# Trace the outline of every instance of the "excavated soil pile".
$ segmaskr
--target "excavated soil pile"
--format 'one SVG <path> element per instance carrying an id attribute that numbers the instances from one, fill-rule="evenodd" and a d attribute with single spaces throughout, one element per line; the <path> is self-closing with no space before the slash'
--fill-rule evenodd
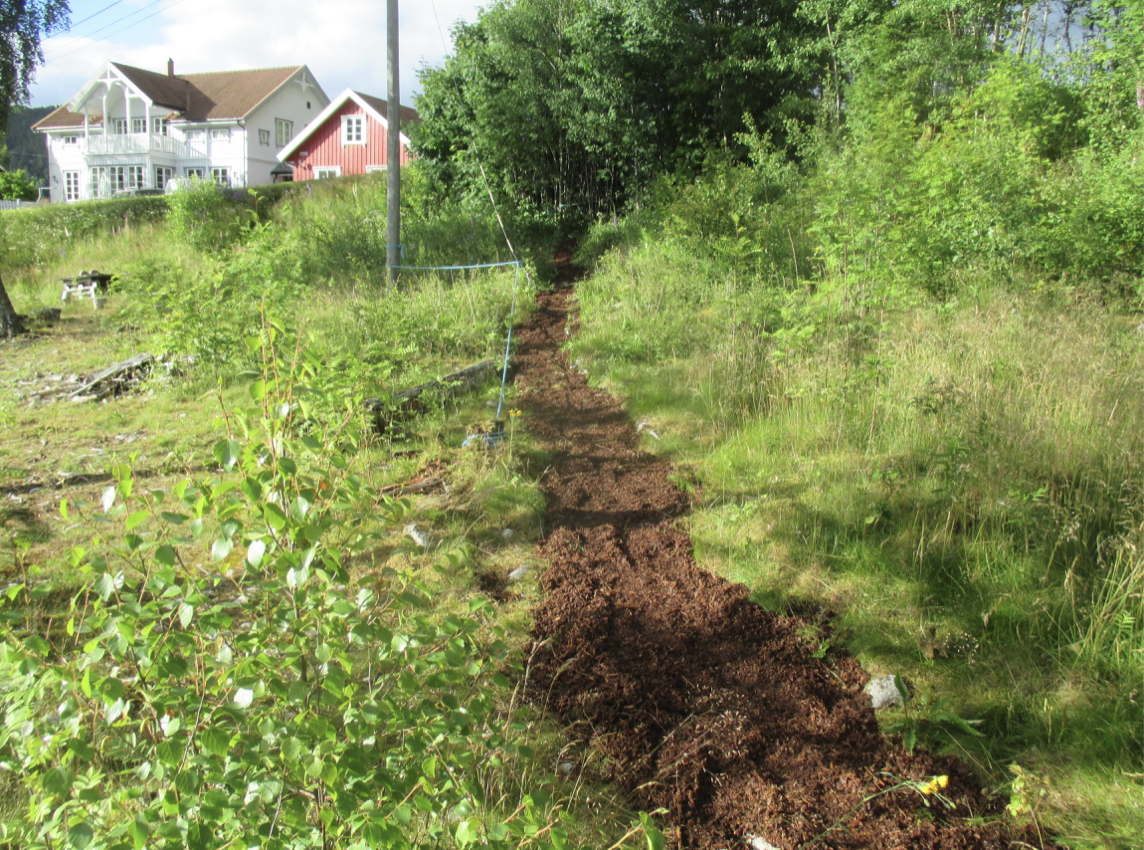
<path id="1" fill-rule="evenodd" d="M 671 523 L 688 505 L 668 478 L 669 464 L 640 450 L 638 434 L 619 403 L 605 392 L 589 387 L 559 350 L 569 334 L 568 287 L 542 294 L 536 312 L 518 334 L 517 381 L 529 428 L 556 457 L 545 479 L 551 532 L 541 549 L 549 564 L 542 581 L 547 597 L 536 611 L 529 674 L 530 697 L 553 710 L 575 738 L 603 752 L 613 780 L 631 792 L 638 806 L 667 808 L 668 836 L 677 847 L 699 850 L 817 847 L 846 848 L 1003 848 L 1022 840 L 1040 847 L 1034 836 L 1019 835 L 995 820 L 1001 803 L 984 797 L 967 768 L 951 759 L 906 754 L 900 745 L 881 738 L 868 698 L 860 690 L 866 679 L 857 662 L 834 654 L 818 660 L 796 635 L 799 620 L 773 614 L 750 602 L 746 590 L 697 568 L 689 538 Z M 911 789 L 886 790 L 904 780 L 925 781 L 936 774 L 950 777 L 942 794 L 955 808 Z"/>

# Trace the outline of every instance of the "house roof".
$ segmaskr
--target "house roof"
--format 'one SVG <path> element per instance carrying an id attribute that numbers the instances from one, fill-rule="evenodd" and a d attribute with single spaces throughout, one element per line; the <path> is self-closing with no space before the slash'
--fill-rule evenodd
<path id="1" fill-rule="evenodd" d="M 306 66 L 185 74 L 172 77 L 167 75 L 123 65 L 112 63 L 126 77 L 156 104 L 169 107 L 181 113 L 180 118 L 195 121 L 246 117 L 264 100 Z M 188 108 L 186 97 L 190 85 L 190 103 Z"/>
<path id="2" fill-rule="evenodd" d="M 244 118 L 267 98 L 285 84 L 300 71 L 308 72 L 305 65 L 261 69 L 198 73 L 171 76 L 118 63 L 108 63 L 138 90 L 156 105 L 173 109 L 181 120 L 198 121 Z M 33 129 L 44 130 L 83 125 L 83 114 L 70 111 L 66 104 L 33 125 Z M 310 74 L 309 81 L 317 91 L 322 92 Z"/>
<path id="3" fill-rule="evenodd" d="M 370 106 L 388 123 L 388 101 L 355 91 L 353 93 Z M 403 124 L 416 122 L 420 121 L 419 114 L 413 108 L 405 106 L 400 106 L 400 123 Z"/>
<path id="4" fill-rule="evenodd" d="M 45 130 L 78 127 L 82 128 L 84 123 L 84 115 L 67 110 L 67 105 L 62 105 L 32 125 L 31 130 Z M 98 125 L 101 121 L 100 117 L 92 116 L 89 120 L 89 124 Z"/>
<path id="5" fill-rule="evenodd" d="M 376 120 L 388 129 L 388 106 L 387 101 L 357 92 L 347 88 L 337 96 L 301 131 L 289 143 L 278 155 L 279 161 L 284 161 L 301 147 L 313 133 L 350 100 L 354 101 Z M 410 107 L 400 106 L 400 121 L 402 125 L 420 120 L 418 113 Z M 408 147 L 411 143 L 408 137 L 403 131 L 400 135 L 400 142 Z"/>

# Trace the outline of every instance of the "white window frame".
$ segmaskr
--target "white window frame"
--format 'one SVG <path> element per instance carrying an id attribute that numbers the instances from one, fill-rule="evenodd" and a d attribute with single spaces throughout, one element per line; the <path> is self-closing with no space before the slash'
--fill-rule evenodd
<path id="1" fill-rule="evenodd" d="M 63 171 L 64 193 L 64 200 L 67 202 L 80 201 L 81 172 L 77 171 Z"/>
<path id="2" fill-rule="evenodd" d="M 168 122 L 162 117 L 152 117 L 151 121 L 152 133 L 154 135 L 168 136 Z"/>
<path id="3" fill-rule="evenodd" d="M 293 137 L 293 121 L 285 119 L 275 118 L 275 139 L 277 148 L 283 148 L 290 142 Z"/>
<path id="4" fill-rule="evenodd" d="M 387 171 L 387 165 L 368 165 L 364 168 L 366 173 L 383 173 Z"/>
<path id="5" fill-rule="evenodd" d="M 213 167 L 210 169 L 211 175 L 211 179 L 216 183 L 222 186 L 230 187 L 230 167 Z"/>
<path id="6" fill-rule="evenodd" d="M 131 189 L 146 188 L 145 182 L 147 169 L 145 165 L 129 165 L 125 167 L 125 188 Z"/>
<path id="7" fill-rule="evenodd" d="M 203 130 L 199 128 L 189 128 L 184 131 L 185 138 L 187 142 L 195 141 L 199 141 L 203 139 Z"/>
<path id="8" fill-rule="evenodd" d="M 163 166 L 155 166 L 155 188 L 164 189 L 168 181 L 174 177 L 174 168 Z"/>
<path id="9" fill-rule="evenodd" d="M 63 144 L 68 145 L 78 145 L 79 137 L 78 135 L 67 135 L 62 137 Z"/>
<path id="10" fill-rule="evenodd" d="M 107 178 L 107 167 L 103 166 L 92 166 L 89 172 L 89 198 L 98 198 L 102 196 L 102 185 Z"/>
<path id="11" fill-rule="evenodd" d="M 340 177 L 342 173 L 342 167 L 338 165 L 325 165 L 323 166 L 314 166 L 314 171 L 315 179 L 327 179 Z"/>
<path id="12" fill-rule="evenodd" d="M 111 118 L 112 128 L 112 133 L 115 135 L 127 135 L 127 118 Z"/>
<path id="13" fill-rule="evenodd" d="M 206 169 L 203 167 L 186 167 L 184 170 L 184 176 L 189 179 L 192 178 L 205 179 Z"/>
<path id="14" fill-rule="evenodd" d="M 131 120 L 131 132 L 134 134 L 142 134 L 147 132 L 147 119 L 142 117 L 133 117 Z"/>
<path id="15" fill-rule="evenodd" d="M 366 122 L 364 114 L 354 114 L 341 116 L 341 146 L 358 145 L 365 145 L 367 141 L 366 134 Z"/>
<path id="16" fill-rule="evenodd" d="M 268 129 L 259 129 L 259 144 L 269 146 L 271 142 L 271 131 Z"/>
<path id="17" fill-rule="evenodd" d="M 230 128 L 212 128 L 210 131 L 210 136 L 212 141 L 219 140 L 229 140 L 231 133 Z"/>

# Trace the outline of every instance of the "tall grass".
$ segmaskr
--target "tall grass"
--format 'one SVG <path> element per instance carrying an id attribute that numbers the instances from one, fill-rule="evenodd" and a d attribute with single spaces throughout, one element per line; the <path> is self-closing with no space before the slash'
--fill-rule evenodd
<path id="1" fill-rule="evenodd" d="M 823 139 L 806 171 L 782 170 L 761 142 L 754 169 L 715 162 L 695 187 L 671 187 L 627 221 L 600 222 L 580 253 L 596 274 L 578 286 L 581 334 L 571 344 L 572 356 L 597 379 L 627 395 L 634 415 L 649 420 L 660 437 L 654 448 L 677 460 L 681 482 L 703 494 L 689 524 L 703 564 L 751 587 L 756 599 L 778 610 L 832 612 L 829 641 L 845 644 L 873 672 L 902 672 L 923 693 L 983 722 L 981 741 L 939 733 L 928 745 L 957 750 L 1003 790 L 1015 760 L 1049 783 L 1040 817 L 1076 846 L 1131 847 L 1138 837 L 1141 734 L 1144 626 L 1144 356 L 1135 307 L 1144 215 L 1121 202 L 1133 172 L 1118 165 L 1127 153 L 1087 151 L 1050 162 L 1031 148 L 1013 116 L 1016 83 L 1005 78 L 970 101 L 943 139 L 920 138 L 908 120 L 872 125 L 840 147 Z M 1062 203 L 1071 190 L 1083 205 L 1105 196 L 1102 215 L 1075 215 Z M 1005 172 L 1005 180 L 986 179 L 980 162 Z"/>

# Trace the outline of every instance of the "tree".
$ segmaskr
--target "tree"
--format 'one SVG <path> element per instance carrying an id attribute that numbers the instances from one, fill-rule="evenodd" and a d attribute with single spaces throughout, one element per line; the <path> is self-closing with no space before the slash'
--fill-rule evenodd
<path id="1" fill-rule="evenodd" d="M 797 15 L 797 0 L 498 0 L 483 10 L 477 23 L 456 26 L 454 53 L 442 68 L 422 71 L 423 93 L 417 103 L 422 119 L 412 138 L 419 156 L 443 177 L 471 186 L 475 159 L 502 193 L 524 207 L 548 214 L 570 205 L 592 213 L 621 207 L 661 175 L 697 173 L 713 147 L 747 157 L 736 138 L 748 129 L 748 121 L 781 140 L 786 118 L 806 112 L 817 86 L 817 68 L 796 60 L 802 41 L 816 41 L 820 23 Z"/>
<path id="2" fill-rule="evenodd" d="M 0 173 L 0 200 L 12 200 L 35 201 L 38 197 L 38 188 L 25 171 L 18 170 Z"/>
<path id="3" fill-rule="evenodd" d="M 70 9 L 66 0 L 0 0 L 0 128 L 6 128 L 12 105 L 27 103 L 35 69 L 45 61 L 41 45 L 42 38 L 67 25 Z M 0 279 L 0 338 L 7 338 L 23 332 L 22 324 Z"/>

